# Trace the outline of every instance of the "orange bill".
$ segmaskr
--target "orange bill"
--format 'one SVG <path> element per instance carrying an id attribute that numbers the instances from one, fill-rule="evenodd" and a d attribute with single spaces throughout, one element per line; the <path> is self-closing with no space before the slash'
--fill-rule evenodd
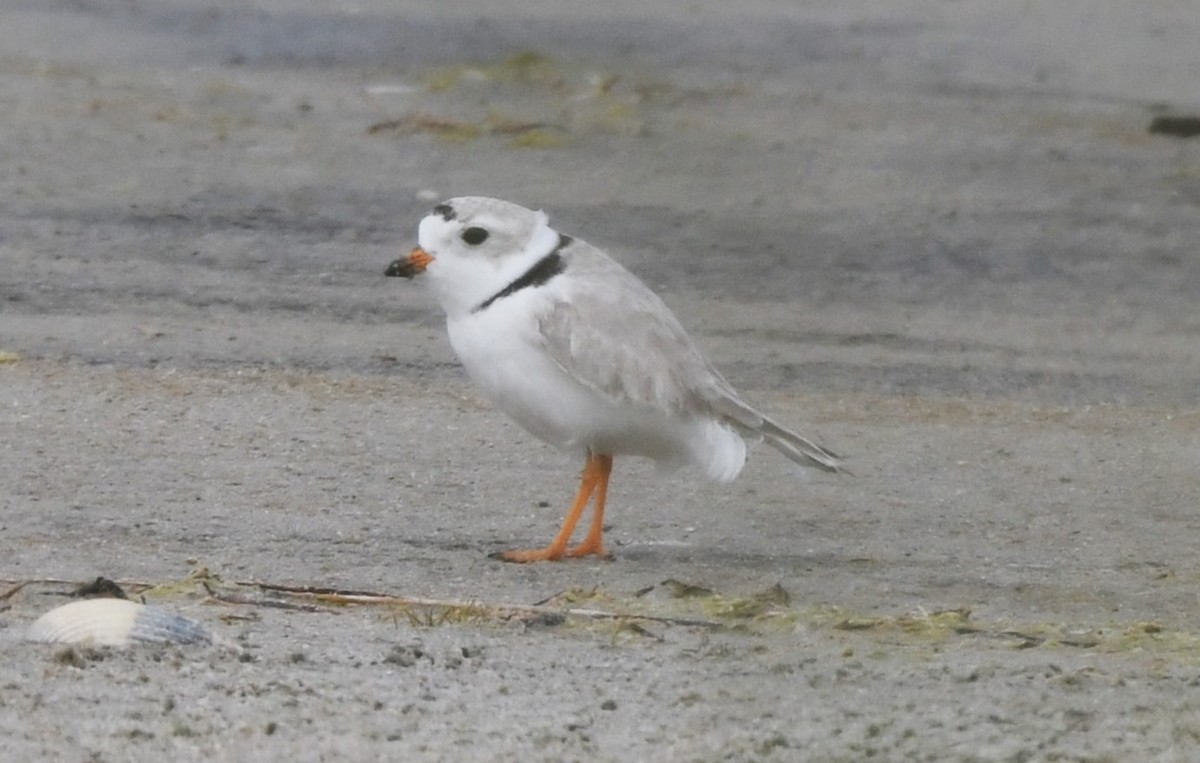
<path id="1" fill-rule="evenodd" d="M 408 264 L 417 272 L 423 272 L 430 262 L 432 262 L 435 258 L 427 253 L 419 246 L 413 249 L 408 256 Z"/>

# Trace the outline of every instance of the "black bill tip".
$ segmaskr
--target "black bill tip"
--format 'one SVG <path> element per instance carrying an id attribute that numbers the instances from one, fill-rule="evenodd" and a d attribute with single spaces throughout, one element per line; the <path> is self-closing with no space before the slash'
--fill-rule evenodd
<path id="1" fill-rule="evenodd" d="M 384 274 L 388 277 L 402 277 L 410 279 L 416 276 L 419 272 L 407 258 L 402 258 L 391 262 L 387 267 Z"/>

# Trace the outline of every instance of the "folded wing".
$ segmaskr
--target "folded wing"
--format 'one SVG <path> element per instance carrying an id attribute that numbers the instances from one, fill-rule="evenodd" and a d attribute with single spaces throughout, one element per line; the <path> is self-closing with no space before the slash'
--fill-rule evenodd
<path id="1" fill-rule="evenodd" d="M 831 471 L 839 471 L 839 456 L 772 420 L 742 401 L 718 371 L 709 363 L 661 299 L 623 267 L 583 241 L 574 240 L 563 255 L 569 258 L 565 278 L 556 279 L 558 297 L 541 317 L 539 327 L 546 352 L 567 374 L 599 393 L 624 405 L 643 406 L 649 411 L 669 412 L 682 417 L 698 415 L 714 416 L 749 440 L 763 439 L 794 462 Z"/>

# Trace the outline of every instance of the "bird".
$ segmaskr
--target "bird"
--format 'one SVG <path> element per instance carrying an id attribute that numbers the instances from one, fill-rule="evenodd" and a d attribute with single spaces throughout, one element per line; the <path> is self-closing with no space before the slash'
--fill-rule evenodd
<path id="1" fill-rule="evenodd" d="M 416 248 L 384 269 L 388 277 L 422 278 L 445 313 L 449 342 L 472 380 L 504 412 L 530 434 L 550 444 L 585 456 L 579 487 L 557 534 L 546 547 L 505 551 L 491 556 L 509 562 L 530 563 L 596 555 L 608 559 L 602 536 L 607 490 L 615 456 L 643 456 L 668 469 L 689 466 L 721 484 L 735 479 L 746 461 L 747 441 L 765 441 L 794 462 L 830 472 L 843 471 L 840 456 L 780 424 L 744 401 L 709 361 L 659 296 L 600 248 L 552 228 L 545 212 L 495 198 L 468 195 L 440 202 L 419 222 Z M 594 504 L 588 531 L 576 546 L 569 543 L 589 501 Z"/>

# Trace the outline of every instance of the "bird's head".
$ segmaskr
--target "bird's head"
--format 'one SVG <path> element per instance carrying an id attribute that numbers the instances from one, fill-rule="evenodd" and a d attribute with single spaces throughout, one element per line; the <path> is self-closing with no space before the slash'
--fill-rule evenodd
<path id="1" fill-rule="evenodd" d="M 386 275 L 409 277 L 426 274 L 435 295 L 449 316 L 467 312 L 510 283 L 558 245 L 558 234 L 549 226 L 546 214 L 502 200 L 484 197 L 458 197 L 439 203 L 418 225 L 418 246 L 405 257 L 392 263 L 386 271 Z"/>

